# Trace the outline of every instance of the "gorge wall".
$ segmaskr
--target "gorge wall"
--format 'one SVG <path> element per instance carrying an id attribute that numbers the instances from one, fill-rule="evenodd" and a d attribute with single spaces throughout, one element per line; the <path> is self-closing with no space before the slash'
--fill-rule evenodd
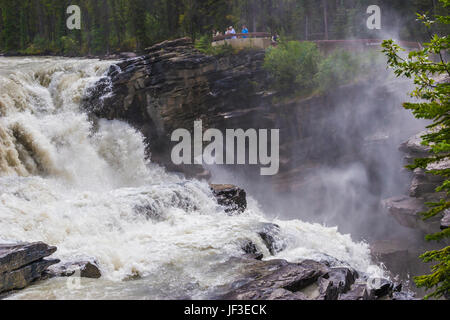
<path id="1" fill-rule="evenodd" d="M 343 232 L 350 232 L 358 237 L 367 236 L 367 226 L 372 221 L 384 227 L 391 223 L 380 223 L 379 216 L 368 212 L 382 212 L 381 199 L 398 194 L 398 188 L 405 189 L 409 178 L 407 173 L 402 172 L 402 157 L 397 147 L 408 137 L 418 132 L 423 127 L 401 108 L 401 104 L 406 98 L 408 84 L 388 77 L 385 70 L 379 72 L 376 78 L 369 78 L 344 86 L 326 94 L 317 94 L 302 98 L 289 97 L 270 89 L 271 78 L 263 68 L 265 52 L 260 50 L 249 50 L 226 56 L 207 56 L 197 51 L 189 39 L 162 42 L 148 49 L 146 55 L 123 61 L 111 67 L 106 77 L 90 90 L 83 104 L 94 118 L 119 119 L 130 123 L 145 135 L 153 161 L 162 164 L 172 171 L 177 171 L 199 178 L 206 178 L 218 183 L 228 182 L 242 186 L 271 212 L 282 212 L 282 216 L 341 226 Z M 171 148 L 176 144 L 169 141 L 174 129 L 184 128 L 192 131 L 195 120 L 203 120 L 203 128 L 232 129 L 280 129 L 280 173 L 272 177 L 260 177 L 259 167 L 249 166 L 202 167 L 198 166 L 174 166 L 170 159 Z M 381 231 L 390 235 L 390 229 Z M 325 197 L 321 201 L 318 195 Z"/>

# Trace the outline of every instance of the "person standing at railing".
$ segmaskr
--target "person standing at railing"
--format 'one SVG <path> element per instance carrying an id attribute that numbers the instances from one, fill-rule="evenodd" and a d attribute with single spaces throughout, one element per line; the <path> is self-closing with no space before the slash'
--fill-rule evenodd
<path id="1" fill-rule="evenodd" d="M 235 27 L 230 26 L 230 34 L 236 34 L 236 32 L 234 28 Z M 233 36 L 232 39 L 237 39 L 237 37 L 235 36 Z"/>
<path id="2" fill-rule="evenodd" d="M 246 25 L 243 25 L 243 28 L 241 33 L 244 34 L 248 34 L 249 32 L 249 31 Z M 248 38 L 246 37 L 248 36 L 243 36 L 244 39 Z"/>

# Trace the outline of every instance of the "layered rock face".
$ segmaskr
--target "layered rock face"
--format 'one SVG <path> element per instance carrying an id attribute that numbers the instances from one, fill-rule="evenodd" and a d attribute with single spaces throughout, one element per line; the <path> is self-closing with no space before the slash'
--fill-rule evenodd
<path id="1" fill-rule="evenodd" d="M 448 228 L 449 210 L 444 213 L 444 217 L 438 217 L 425 221 L 421 218 L 420 213 L 429 210 L 425 203 L 440 201 L 438 200 L 446 197 L 445 193 L 437 193 L 436 189 L 444 182 L 444 178 L 439 176 L 433 175 L 429 170 L 450 168 L 450 161 L 443 161 L 435 167 L 424 170 L 419 168 L 414 170 L 408 195 L 399 196 L 385 200 L 385 205 L 391 215 L 402 225 L 406 227 L 421 230 L 425 233 L 435 233 L 439 231 L 439 228 L 443 229 Z M 407 164 L 412 164 L 416 158 L 430 157 L 430 149 L 422 144 L 422 137 L 426 132 L 416 135 L 401 145 L 400 150 L 404 152 Z"/>
<path id="2" fill-rule="evenodd" d="M 284 260 L 274 260 L 264 261 L 250 260 L 244 261 L 240 260 L 245 266 L 247 276 L 231 285 L 232 289 L 217 298 L 227 300 L 381 300 L 414 300 L 413 296 L 402 289 L 402 285 L 391 282 L 386 279 L 370 278 L 357 272 L 350 267 L 334 266 L 329 261 L 321 262 L 306 260 L 300 263 L 290 263 Z"/>
<path id="3" fill-rule="evenodd" d="M 38 243 L 26 244 L 0 245 L 0 294 L 9 291 L 25 288 L 33 282 L 42 278 L 49 267 L 60 262 L 59 260 L 53 259 L 44 259 L 52 254 L 58 249 L 39 242 Z"/>
<path id="4" fill-rule="evenodd" d="M 381 81 L 375 86 L 371 83 L 360 82 L 339 88 L 338 92 L 304 98 L 288 98 L 283 94 L 272 90 L 270 84 L 271 80 L 263 67 L 265 52 L 261 50 L 249 50 L 226 56 L 207 56 L 197 51 L 188 38 L 164 42 L 147 49 L 147 54 L 120 62 L 109 69 L 108 76 L 99 81 L 87 94 L 82 106 L 94 119 L 103 118 L 124 120 L 143 133 L 149 145 L 152 161 L 162 164 L 170 171 L 179 171 L 198 178 L 210 178 L 201 166 L 177 166 L 172 163 L 170 156 L 172 148 L 176 143 L 170 141 L 173 131 L 181 128 L 193 131 L 194 121 L 203 120 L 203 129 L 215 128 L 223 132 L 227 129 L 280 129 L 280 171 L 278 175 L 265 179 L 279 192 L 304 192 L 310 182 L 306 176 L 318 166 L 337 165 L 356 160 L 367 161 L 367 153 L 372 152 L 384 143 L 388 125 L 401 102 L 398 98 L 395 85 Z M 234 166 L 233 171 L 238 175 L 246 176 L 249 181 L 261 180 L 259 166 Z M 374 190 L 376 181 L 381 179 L 381 170 L 373 171 Z M 362 108 L 361 103 L 372 102 L 378 108 Z M 258 195 L 257 189 L 246 190 Z M 259 183 L 251 183 L 256 189 Z M 384 118 L 380 119 L 380 114 L 385 114 Z M 256 200 L 264 203 L 264 198 Z M 270 199 L 266 199 L 268 203 L 274 202 Z"/>
<path id="5" fill-rule="evenodd" d="M 266 78 L 261 67 L 264 60 L 264 51 L 245 51 L 238 54 L 221 57 L 206 56 L 195 50 L 190 39 L 184 39 L 164 42 L 147 49 L 147 54 L 134 59 L 123 61 L 112 67 L 108 73 L 109 78 L 105 78 L 89 92 L 84 103 L 90 114 L 100 118 L 125 120 L 141 131 L 147 139 L 154 161 L 170 165 L 167 152 L 171 134 L 175 130 L 181 128 L 192 130 L 194 121 L 202 120 L 205 128 L 211 127 L 222 128 L 225 120 L 235 117 L 237 112 L 241 117 L 252 113 L 252 108 L 257 108 L 262 104 L 266 96 L 265 92 L 260 92 L 260 79 Z M 265 127 L 262 122 L 256 127 Z"/>

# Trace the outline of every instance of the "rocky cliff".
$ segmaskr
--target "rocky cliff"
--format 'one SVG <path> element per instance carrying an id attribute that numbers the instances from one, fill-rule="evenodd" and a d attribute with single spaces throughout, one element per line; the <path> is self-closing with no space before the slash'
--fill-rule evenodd
<path id="1" fill-rule="evenodd" d="M 444 177 L 436 176 L 429 172 L 431 169 L 441 169 L 450 168 L 450 161 L 444 161 L 439 164 L 439 168 L 435 167 L 424 170 L 419 168 L 414 170 L 408 194 L 391 198 L 386 200 L 385 204 L 391 215 L 402 225 L 409 228 L 419 229 L 426 233 L 436 233 L 441 229 L 449 228 L 448 222 L 450 217 L 450 210 L 446 211 L 443 218 L 439 217 L 424 221 L 420 215 L 420 213 L 428 210 L 426 203 L 438 201 L 446 196 L 445 192 L 437 193 L 436 190 L 444 181 Z M 430 157 L 430 149 L 422 144 L 421 136 L 427 133 L 422 132 L 412 137 L 407 141 L 401 145 L 400 149 L 405 153 L 405 159 L 407 164 L 412 164 L 416 158 Z"/>
<path id="2" fill-rule="evenodd" d="M 8 244 L 0 245 L 0 294 L 13 290 L 22 289 L 45 276 L 45 271 L 52 265 L 59 263 L 59 260 L 53 259 L 44 259 L 56 252 L 56 247 L 52 247 L 42 243 L 33 243 L 31 244 Z"/>
<path id="3" fill-rule="evenodd" d="M 280 129 L 280 172 L 277 176 L 269 178 L 271 185 L 280 192 L 301 192 L 309 182 L 306 174 L 319 165 L 337 165 L 357 159 L 365 159 L 368 152 L 376 152 L 379 145 L 384 143 L 384 137 L 390 133 L 387 127 L 397 109 L 401 102 L 392 83 L 381 81 L 375 85 L 364 81 L 341 87 L 334 92 L 302 98 L 291 98 L 270 89 L 271 80 L 263 67 L 265 52 L 261 50 L 249 50 L 226 56 L 207 56 L 197 51 L 189 39 L 181 39 L 162 43 L 147 49 L 145 55 L 123 61 L 111 67 L 107 75 L 87 93 L 83 106 L 94 119 L 100 118 L 125 120 L 143 133 L 147 140 L 153 161 L 166 166 L 169 170 L 193 173 L 198 177 L 203 168 L 190 169 L 195 166 L 174 166 L 170 160 L 171 143 L 170 136 L 175 129 L 183 128 L 192 131 L 195 120 L 203 120 L 203 129 L 214 128 L 223 131 L 227 129 Z M 232 169 L 252 181 L 260 179 L 257 168 L 237 166 Z M 360 108 L 365 101 L 371 101 L 377 108 Z M 373 169 L 373 182 L 381 179 Z"/>
<path id="4" fill-rule="evenodd" d="M 393 260 L 394 269 L 400 270 L 412 260 L 419 262 L 418 256 L 423 250 L 402 237 L 392 217 L 387 216 L 381 202 L 387 195 L 396 194 L 407 184 L 410 175 L 402 170 L 401 154 L 396 151 L 404 138 L 416 132 L 424 126 L 397 125 L 405 122 L 405 115 L 401 105 L 405 98 L 404 93 L 410 90 L 409 84 L 383 77 L 374 81 L 359 81 L 324 94 L 312 94 L 308 97 L 287 97 L 270 89 L 270 76 L 263 69 L 264 51 L 247 51 L 225 56 L 206 56 L 196 50 L 189 39 L 167 41 L 147 49 L 146 55 L 123 61 L 111 67 L 107 75 L 88 92 L 83 105 L 94 120 L 101 118 L 125 120 L 143 133 L 147 140 L 152 159 L 173 171 L 179 171 L 200 177 L 208 177 L 202 168 L 175 166 L 170 161 L 171 142 L 170 137 L 173 130 L 183 128 L 192 131 L 195 120 L 203 120 L 203 128 L 232 129 L 280 129 L 280 173 L 273 177 L 259 177 L 259 171 L 247 166 L 232 167 L 233 176 L 240 176 L 244 188 L 264 206 L 267 212 L 280 211 L 287 217 L 304 218 L 339 226 L 341 232 L 350 233 L 356 237 L 373 240 L 375 253 L 381 253 L 382 259 Z M 417 195 L 430 190 L 437 182 L 418 173 L 414 178 L 420 182 L 413 189 Z M 398 240 L 401 246 L 414 246 L 414 250 L 399 258 L 397 247 L 391 251 L 391 245 Z M 249 254 L 259 257 L 259 253 L 248 250 Z M 348 164 L 358 164 L 346 171 Z M 352 210 L 343 204 L 350 201 Z M 400 207 L 408 204 L 399 199 Z M 279 294 L 283 293 L 278 287 L 273 289 Z M 303 202 L 295 202 L 300 194 Z M 409 222 L 403 221 L 402 225 L 409 227 Z M 336 191 L 343 196 L 334 198 Z M 329 190 L 328 182 L 335 183 Z M 309 201 L 316 203 L 304 205 Z M 421 232 L 418 237 L 423 240 Z M 360 175 L 355 179 L 356 172 Z"/>
<path id="5" fill-rule="evenodd" d="M 136 58 L 123 61 L 111 67 L 107 77 L 101 80 L 88 94 L 84 104 L 90 113 L 100 118 L 125 120 L 133 125 L 143 133 L 147 139 L 155 161 L 170 165 L 167 156 L 171 133 L 178 128 L 193 129 L 194 120 L 203 120 L 204 127 L 226 127 L 231 119 L 252 115 L 255 108 L 261 107 L 268 95 L 266 91 L 262 90 L 260 80 L 266 78 L 261 67 L 264 60 L 264 51 L 244 51 L 238 54 L 219 57 L 206 56 L 195 49 L 190 39 L 185 38 L 173 41 L 167 41 L 147 49 L 147 54 Z M 264 127 L 264 123 L 252 122 L 255 124 Z"/>

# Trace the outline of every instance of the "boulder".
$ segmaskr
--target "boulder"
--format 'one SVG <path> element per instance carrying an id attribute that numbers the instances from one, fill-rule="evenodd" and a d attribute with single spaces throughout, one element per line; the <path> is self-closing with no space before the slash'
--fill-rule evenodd
<path id="1" fill-rule="evenodd" d="M 329 267 L 323 263 L 311 260 L 306 260 L 299 263 L 291 263 L 284 260 L 276 260 L 260 261 L 249 259 L 235 258 L 224 263 L 227 267 L 238 266 L 236 270 L 241 275 L 239 280 L 222 287 L 215 298 L 219 300 L 370 300 L 398 298 L 412 296 L 407 292 L 403 292 L 401 285 L 397 285 L 387 279 L 374 279 L 363 273 L 359 275 L 357 271 L 349 267 Z"/>
<path id="2" fill-rule="evenodd" d="M 398 223 L 403 226 L 409 228 L 422 230 L 423 232 L 430 233 L 434 233 L 438 228 L 436 219 L 424 221 L 420 213 L 424 212 L 428 210 L 424 199 L 413 198 L 406 196 L 400 196 L 387 199 L 383 201 L 385 207 L 389 213 L 389 214 L 393 216 Z"/>
<path id="3" fill-rule="evenodd" d="M 78 275 L 78 276 L 83 278 L 98 279 L 102 276 L 98 263 L 94 260 L 90 259 L 91 260 L 81 261 L 64 262 L 54 266 L 50 267 L 47 273 L 50 277 L 70 277 L 74 275 Z"/>
<path id="4" fill-rule="evenodd" d="M 420 168 L 416 168 L 414 172 L 413 178 L 410 189 L 410 196 L 415 198 L 426 197 L 430 194 L 436 193 L 436 188 L 444 182 L 444 178 L 431 174 Z"/>
<path id="5" fill-rule="evenodd" d="M 377 298 L 381 298 L 392 295 L 394 291 L 395 284 L 392 282 L 386 279 L 380 278 L 372 278 L 368 280 L 368 287 L 370 291 L 371 295 L 372 295 Z"/>
<path id="6" fill-rule="evenodd" d="M 358 277 L 358 273 L 354 270 L 349 268 L 332 268 L 328 273 L 322 276 L 319 280 L 319 291 L 320 295 L 318 300 L 338 300 L 340 294 L 347 293 L 355 282 Z"/>
<path id="7" fill-rule="evenodd" d="M 280 234 L 281 231 L 279 226 L 275 224 L 269 223 L 265 223 L 261 225 L 261 229 L 258 234 L 261 238 L 269 251 L 272 255 L 276 255 L 278 253 L 282 251 L 286 248 L 286 244 Z"/>
<path id="8" fill-rule="evenodd" d="M 358 284 L 354 284 L 348 292 L 340 295 L 338 300 L 349 300 L 353 301 L 364 300 L 374 300 L 374 298 L 371 294 L 370 291 L 365 283 L 356 283 Z"/>
<path id="9" fill-rule="evenodd" d="M 245 257 L 251 259 L 262 260 L 264 256 L 263 253 L 260 252 L 257 247 L 252 241 L 248 240 L 244 242 L 242 246 L 242 250 L 246 253 Z"/>
<path id="10" fill-rule="evenodd" d="M 410 160 L 415 159 L 413 158 L 428 157 L 430 154 L 431 148 L 422 144 L 423 141 L 421 137 L 428 133 L 424 131 L 412 137 L 407 141 L 403 143 L 400 147 L 400 151 L 401 151 L 407 154 L 407 159 Z"/>
<path id="11" fill-rule="evenodd" d="M 241 213 L 246 210 L 247 206 L 246 192 L 242 189 L 233 185 L 221 185 L 211 184 L 210 186 L 213 192 L 213 193 L 217 200 L 218 204 L 224 207 L 227 213 Z"/>
<path id="12" fill-rule="evenodd" d="M 328 268 L 324 265 L 314 261 L 305 261 L 301 263 L 289 263 L 283 260 L 271 260 L 273 261 L 261 262 L 249 266 L 248 270 L 249 274 L 252 274 L 252 278 L 244 284 L 226 294 L 221 298 L 224 300 L 277 300 L 281 299 L 286 300 L 308 300 L 308 297 L 300 291 L 315 283 L 320 277 L 328 272 Z"/>
<path id="13" fill-rule="evenodd" d="M 59 263 L 59 260 L 53 259 L 43 259 L 53 254 L 58 249 L 55 247 L 49 246 L 41 242 L 35 243 L 13 244 L 0 245 L 0 293 L 25 288 L 33 282 L 40 279 L 44 276 L 46 270 L 52 265 Z"/>

